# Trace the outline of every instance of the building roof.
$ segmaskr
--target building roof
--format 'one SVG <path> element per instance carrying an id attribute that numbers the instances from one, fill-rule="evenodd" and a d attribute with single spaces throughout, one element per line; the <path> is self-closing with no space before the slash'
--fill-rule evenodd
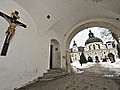
<path id="1" fill-rule="evenodd" d="M 89 37 L 86 41 L 85 44 L 85 45 L 90 43 L 99 42 L 104 42 L 99 38 L 94 36 L 94 35 L 91 31 L 90 29 L 89 31 L 89 35 L 88 33 Z"/>
<path id="2" fill-rule="evenodd" d="M 100 38 L 94 37 L 87 39 L 85 43 L 85 45 L 90 43 L 99 42 L 103 42 Z"/>

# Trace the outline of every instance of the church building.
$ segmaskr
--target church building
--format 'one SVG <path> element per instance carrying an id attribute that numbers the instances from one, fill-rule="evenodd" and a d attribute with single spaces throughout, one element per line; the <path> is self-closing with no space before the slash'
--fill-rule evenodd
<path id="1" fill-rule="evenodd" d="M 74 42 L 73 45 L 71 49 L 71 55 L 70 53 L 71 57 L 71 60 L 72 62 L 80 60 L 80 57 L 83 51 L 84 51 L 84 47 L 80 46 L 79 48 L 74 40 Z"/>
<path id="2" fill-rule="evenodd" d="M 92 58 L 93 62 L 102 62 L 103 60 L 108 58 L 108 54 L 111 54 L 109 53 L 113 54 L 113 55 L 116 59 L 117 55 L 117 51 L 116 46 L 114 41 L 107 41 L 104 45 L 104 42 L 99 38 L 94 36 L 94 33 L 91 32 L 91 30 L 89 30 L 89 35 L 88 33 L 89 38 L 87 39 L 85 43 L 85 47 L 83 51 L 80 51 L 79 48 L 81 47 L 77 47 L 77 43 L 76 45 L 75 40 L 73 46 L 71 50 L 72 51 L 71 54 L 71 59 L 73 62 L 79 60 L 80 60 L 80 56 L 82 52 L 83 52 L 87 60 L 88 60 L 89 57 Z"/>

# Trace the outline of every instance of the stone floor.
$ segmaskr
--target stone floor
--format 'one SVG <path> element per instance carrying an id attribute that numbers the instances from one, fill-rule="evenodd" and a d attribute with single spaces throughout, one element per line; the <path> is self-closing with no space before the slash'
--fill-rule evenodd
<path id="1" fill-rule="evenodd" d="M 120 77 L 113 74 L 116 72 L 110 71 L 108 70 L 110 69 L 106 69 L 102 67 L 98 64 L 96 64 L 96 65 L 92 67 L 87 69 L 83 69 L 82 71 L 85 71 L 83 73 L 79 74 L 71 74 L 63 76 L 60 78 L 50 81 L 38 81 L 35 83 L 33 83 L 27 86 L 23 87 L 17 90 L 120 90 Z"/>

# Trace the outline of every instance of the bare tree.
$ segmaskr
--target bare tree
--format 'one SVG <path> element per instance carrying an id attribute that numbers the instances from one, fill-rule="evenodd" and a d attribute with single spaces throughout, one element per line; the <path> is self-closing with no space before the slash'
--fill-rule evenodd
<path id="1" fill-rule="evenodd" d="M 102 38 L 106 40 L 111 40 L 112 39 L 117 42 L 117 47 L 119 59 L 120 57 L 120 45 L 119 38 L 116 33 L 115 33 L 110 30 L 103 28 L 99 28 L 102 29 L 100 33 L 101 37 Z"/>
<path id="2" fill-rule="evenodd" d="M 118 34 L 116 34 L 110 30 L 109 29 L 101 28 L 99 29 L 102 29 L 100 33 L 101 37 L 102 38 L 106 40 L 111 40 L 111 39 L 116 41 L 118 45 L 119 43 L 120 45 L 119 38 L 117 35 Z"/>
<path id="3" fill-rule="evenodd" d="M 112 40 L 110 39 L 114 40 L 113 35 L 112 37 L 112 32 L 110 30 L 103 28 L 98 28 L 101 30 L 100 34 L 101 38 L 103 38 L 105 40 Z"/>

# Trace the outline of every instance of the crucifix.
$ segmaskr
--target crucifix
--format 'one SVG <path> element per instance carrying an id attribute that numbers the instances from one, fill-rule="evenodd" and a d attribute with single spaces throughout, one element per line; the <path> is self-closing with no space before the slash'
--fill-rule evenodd
<path id="1" fill-rule="evenodd" d="M 16 26 L 21 26 L 25 28 L 28 27 L 26 25 L 19 21 L 17 20 L 21 17 L 18 16 L 19 12 L 17 11 L 12 12 L 10 17 L 9 15 L 8 15 L 0 11 L 0 16 L 3 17 L 7 22 L 8 20 L 9 26 L 6 32 L 5 31 L 6 36 L 5 39 L 1 53 L 1 56 L 6 56 L 9 45 L 9 44 L 15 33 L 15 30 Z"/>

